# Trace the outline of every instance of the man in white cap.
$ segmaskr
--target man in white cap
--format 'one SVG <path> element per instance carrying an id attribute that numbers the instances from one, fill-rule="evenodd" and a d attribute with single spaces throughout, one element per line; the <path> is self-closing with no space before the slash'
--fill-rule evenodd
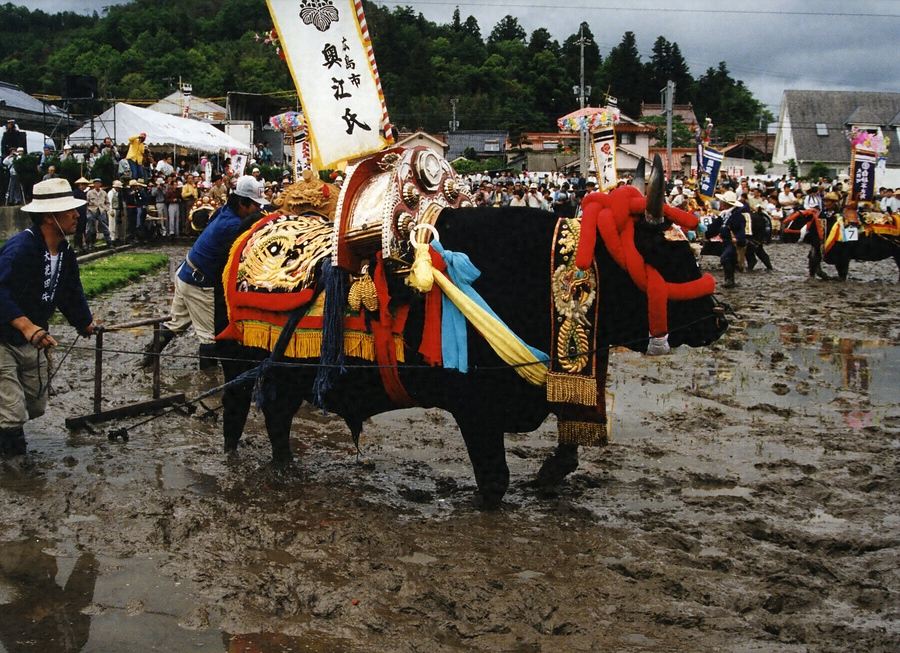
<path id="1" fill-rule="evenodd" d="M 264 183 L 249 175 L 238 178 L 234 192 L 229 195 L 226 204 L 219 211 L 215 212 L 177 270 L 170 319 L 163 325 L 158 347 L 154 347 L 153 343 L 147 346 L 142 366 L 149 367 L 161 351 L 177 334 L 182 333 L 192 324 L 200 343 L 199 347 L 200 369 L 216 366 L 214 315 L 215 311 L 214 286 L 221 277 L 220 256 L 224 248 L 229 247 L 240 232 L 242 223 L 245 219 L 258 216 L 260 211 L 267 203 Z"/>
<path id="2" fill-rule="evenodd" d="M 65 238 L 75 233 L 79 208 L 85 202 L 74 197 L 68 181 L 57 177 L 34 185 L 32 202 L 21 208 L 31 214 L 32 226 L 9 239 L 0 250 L 0 455 L 12 456 L 25 454 L 24 423 L 45 413 L 47 398 L 46 378 L 48 374 L 46 352 L 58 344 L 49 331 L 49 321 L 57 307 L 82 337 L 95 333 L 92 315 L 83 292 L 76 256 Z"/>
<path id="3" fill-rule="evenodd" d="M 735 271 L 744 269 L 743 260 L 745 254 L 747 227 L 749 216 L 749 207 L 742 202 L 731 189 L 722 194 L 714 195 L 720 202 L 721 213 L 713 222 L 715 228 L 711 227 L 707 232 L 708 236 L 722 235 L 723 249 L 720 258 L 724 273 L 724 288 L 732 288 L 736 287 L 735 278 Z"/>

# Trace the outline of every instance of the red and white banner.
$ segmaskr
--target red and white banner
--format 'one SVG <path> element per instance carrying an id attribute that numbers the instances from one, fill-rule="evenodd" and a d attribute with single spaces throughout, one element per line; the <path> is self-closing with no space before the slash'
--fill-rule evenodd
<path id="1" fill-rule="evenodd" d="M 268 5 L 284 55 L 296 85 L 309 131 L 314 168 L 320 170 L 336 167 L 339 162 L 378 152 L 394 142 L 361 1 L 347 0 L 267 0 Z"/>
<path id="2" fill-rule="evenodd" d="M 593 154 L 595 166 L 597 173 L 598 189 L 603 192 L 607 192 L 617 187 L 616 142 L 614 127 L 593 131 Z"/>

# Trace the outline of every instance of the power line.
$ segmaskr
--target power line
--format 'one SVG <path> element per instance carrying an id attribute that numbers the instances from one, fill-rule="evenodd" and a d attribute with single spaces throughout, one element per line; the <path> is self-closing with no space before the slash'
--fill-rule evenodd
<path id="1" fill-rule="evenodd" d="M 900 18 L 900 14 L 843 12 L 801 11 L 780 10 L 776 11 L 765 11 L 757 9 L 730 9 L 720 6 L 701 8 L 681 8 L 618 6 L 587 3 L 579 5 L 567 4 L 566 10 L 581 10 L 634 13 L 639 12 L 649 13 L 698 14 L 709 15 L 711 11 L 718 15 L 785 16 L 811 17 L 876 18 Z M 497 9 L 497 2 L 483 2 L 467 1 L 460 2 L 437 0 L 414 0 L 408 3 L 401 0 L 376 0 L 379 4 L 414 8 L 419 5 L 438 7 L 481 7 Z M 559 10 L 559 5 L 547 4 L 505 3 L 502 7 L 522 9 L 547 9 L 555 12 Z"/>

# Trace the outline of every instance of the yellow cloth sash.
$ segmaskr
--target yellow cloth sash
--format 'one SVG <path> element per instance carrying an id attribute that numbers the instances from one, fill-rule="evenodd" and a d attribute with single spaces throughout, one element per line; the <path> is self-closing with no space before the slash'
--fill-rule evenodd
<path id="1" fill-rule="evenodd" d="M 443 274 L 434 270 L 428 244 L 417 244 L 415 258 L 408 281 L 409 285 L 424 293 L 429 292 L 435 282 L 440 289 L 483 336 L 492 348 L 504 362 L 513 366 L 519 375 L 533 385 L 546 385 L 547 369 L 512 333 L 504 324 L 486 312 L 462 292 Z"/>

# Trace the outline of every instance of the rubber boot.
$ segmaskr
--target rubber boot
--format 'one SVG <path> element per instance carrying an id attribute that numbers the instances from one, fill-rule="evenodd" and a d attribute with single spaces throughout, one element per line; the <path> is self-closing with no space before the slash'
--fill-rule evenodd
<path id="1" fill-rule="evenodd" d="M 175 332 L 169 329 L 163 325 L 160 329 L 159 340 L 158 346 L 154 346 L 154 341 L 150 342 L 145 349 L 145 353 L 141 363 L 141 367 L 151 367 L 162 351 L 176 335 Z"/>
<path id="2" fill-rule="evenodd" d="M 26 451 L 26 445 L 24 431 L 23 427 L 0 429 L 0 456 L 5 457 L 9 457 L 25 455 Z"/>
<path id="3" fill-rule="evenodd" d="M 736 287 L 735 278 L 735 262 L 730 261 L 723 264 L 724 274 L 725 280 L 723 286 L 725 288 L 732 288 Z"/>
<path id="4" fill-rule="evenodd" d="M 213 368 L 218 365 L 217 348 L 215 344 L 201 344 L 199 347 L 199 369 L 202 370 Z"/>

